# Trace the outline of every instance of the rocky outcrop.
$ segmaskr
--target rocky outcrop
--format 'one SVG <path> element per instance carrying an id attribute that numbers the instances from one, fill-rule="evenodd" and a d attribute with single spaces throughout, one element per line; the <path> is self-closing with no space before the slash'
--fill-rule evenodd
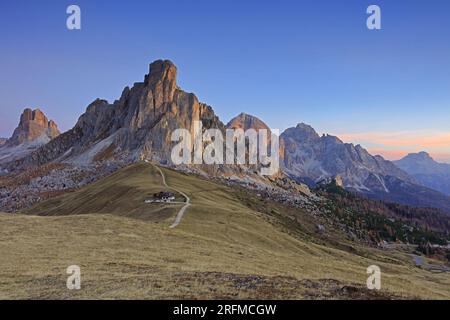
<path id="1" fill-rule="evenodd" d="M 0 147 L 6 143 L 7 139 L 5 138 L 0 138 Z"/>
<path id="2" fill-rule="evenodd" d="M 40 147 L 57 137 L 60 133 L 55 122 L 51 120 L 48 120 L 44 113 L 40 109 L 32 110 L 28 108 L 23 111 L 17 128 L 14 131 L 12 137 L 0 144 L 0 174 L 14 169 L 15 160 L 24 158 Z"/>
<path id="3" fill-rule="evenodd" d="M 56 137 L 60 134 L 56 124 L 52 119 L 50 122 L 42 111 L 38 109 L 32 110 L 28 108 L 23 111 L 19 123 L 12 136 L 6 143 L 7 146 L 17 146 L 21 144 L 34 141 L 38 139 L 47 142 Z"/>
<path id="4" fill-rule="evenodd" d="M 397 166 L 412 176 L 423 185 L 432 189 L 436 190 L 445 194 L 450 195 L 450 164 L 438 163 L 426 152 L 421 152 L 419 153 L 415 153 L 409 154 L 400 160 L 394 162 Z"/>

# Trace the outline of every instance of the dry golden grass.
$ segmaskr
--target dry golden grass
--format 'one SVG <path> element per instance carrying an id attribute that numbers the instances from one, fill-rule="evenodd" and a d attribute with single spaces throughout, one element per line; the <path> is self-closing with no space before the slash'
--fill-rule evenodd
<path id="1" fill-rule="evenodd" d="M 366 298 L 407 297 L 450 299 L 450 280 L 447 274 L 435 274 L 415 268 L 410 255 L 397 251 L 387 252 L 352 244 L 353 250 L 343 250 L 332 244 L 339 238 L 339 234 L 329 243 L 309 231 L 312 222 L 305 215 L 305 226 L 299 225 L 299 234 L 288 234 L 284 223 L 279 223 L 275 218 L 249 208 L 242 200 L 241 191 L 163 168 L 168 184 L 186 192 L 191 198 L 192 204 L 178 228 L 168 229 L 179 206 L 170 205 L 165 208 L 167 214 L 160 215 L 161 209 L 143 203 L 145 196 L 161 188 L 161 179 L 149 164 L 136 164 L 77 192 L 44 202 L 29 211 L 50 216 L 19 215 L 0 214 L 0 298 L 98 298 L 102 299 L 123 298 L 155 299 L 178 298 L 269 298 L 277 299 L 322 298 Z M 375 293 L 364 290 L 367 277 L 366 268 L 373 264 L 380 266 L 382 273 L 382 292 Z M 82 268 L 82 290 L 72 292 L 66 288 L 66 267 L 76 264 Z M 350 286 L 357 288 L 356 293 L 343 287 Z M 345 248 L 349 245 L 346 239 L 341 240 Z"/>

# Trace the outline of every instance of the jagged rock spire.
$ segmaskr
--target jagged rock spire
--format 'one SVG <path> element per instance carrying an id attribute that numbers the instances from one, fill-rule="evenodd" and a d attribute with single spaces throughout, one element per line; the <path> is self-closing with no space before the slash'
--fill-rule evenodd
<path id="1" fill-rule="evenodd" d="M 60 133 L 55 122 L 52 120 L 48 120 L 44 113 L 39 109 L 33 110 L 29 108 L 26 108 L 21 115 L 19 123 L 12 136 L 7 143 L 9 145 L 18 145 L 25 142 L 30 142 L 42 137 L 50 140 L 58 136 Z"/>

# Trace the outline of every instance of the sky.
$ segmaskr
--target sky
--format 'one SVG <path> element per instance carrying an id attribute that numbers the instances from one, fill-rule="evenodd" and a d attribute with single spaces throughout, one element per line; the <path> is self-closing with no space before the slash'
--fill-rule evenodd
<path id="1" fill-rule="evenodd" d="M 209 103 L 224 123 L 242 111 L 259 117 L 271 127 L 282 130 L 302 122 L 310 124 L 319 132 L 337 135 L 346 142 L 356 143 L 390 159 L 398 159 L 407 153 L 425 150 L 441 162 L 450 162 L 450 0 L 373 0 L 235 1 L 163 1 L 49 0 L 0 2 L 0 137 L 9 137 L 16 126 L 21 112 L 25 107 L 40 108 L 64 131 L 72 127 L 91 101 L 99 97 L 112 101 L 119 97 L 124 87 L 143 80 L 150 62 L 159 59 L 170 59 L 178 66 L 178 85 L 186 91 L 195 93 L 202 102 Z M 366 27 L 367 7 L 373 3 L 381 8 L 381 30 L 370 30 Z M 81 8 L 81 30 L 67 30 L 67 6 L 75 4 Z"/>

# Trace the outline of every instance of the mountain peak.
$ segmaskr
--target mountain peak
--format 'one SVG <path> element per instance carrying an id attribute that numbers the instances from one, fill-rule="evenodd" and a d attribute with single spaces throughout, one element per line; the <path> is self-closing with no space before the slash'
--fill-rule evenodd
<path id="1" fill-rule="evenodd" d="M 434 163 L 434 159 L 430 156 L 430 154 L 424 151 L 420 151 L 422 152 L 415 153 L 411 153 L 404 157 L 402 160 L 405 159 L 426 161 L 433 161 Z"/>
<path id="2" fill-rule="evenodd" d="M 34 110 L 33 110 L 29 108 L 25 108 L 21 115 L 20 119 L 20 123 L 22 123 L 22 124 L 28 121 L 46 122 L 47 119 L 43 112 L 38 108 Z"/>
<path id="3" fill-rule="evenodd" d="M 176 86 L 177 70 L 175 65 L 172 61 L 168 60 L 156 60 L 150 64 L 149 70 L 149 74 L 145 78 L 145 83 L 153 86 L 160 81 L 168 82 L 172 83 Z"/>
<path id="4" fill-rule="evenodd" d="M 43 137 L 47 140 L 51 140 L 60 134 L 56 124 L 53 120 L 49 120 L 41 110 L 37 108 L 38 109 L 33 110 L 29 108 L 25 108 L 21 115 L 19 123 L 12 136 L 7 142 L 8 145 L 17 145 L 21 144 L 25 142 L 30 142 Z"/>
<path id="5" fill-rule="evenodd" d="M 86 110 L 86 112 L 91 113 L 95 112 L 98 110 L 99 106 L 106 105 L 108 105 L 108 101 L 107 101 L 103 99 L 98 98 L 93 101 L 93 102 L 89 104 Z"/>
<path id="6" fill-rule="evenodd" d="M 424 157 L 431 158 L 430 154 L 424 151 L 422 151 L 418 153 L 419 156 Z"/>
<path id="7" fill-rule="evenodd" d="M 319 136 L 315 129 L 309 125 L 304 123 L 299 123 L 295 128 L 297 132 L 301 132 L 303 136 L 311 137 L 315 138 L 319 138 Z"/>
<path id="8" fill-rule="evenodd" d="M 416 178 L 420 183 L 429 188 L 436 190 L 445 194 L 450 195 L 450 183 L 449 179 L 450 175 L 450 165 L 437 162 L 426 152 L 422 151 L 423 152 L 409 154 L 403 158 L 394 162 L 397 166 Z"/>
<path id="9" fill-rule="evenodd" d="M 243 112 L 237 116 L 230 120 L 230 121 L 226 126 L 227 128 L 232 129 L 243 129 L 244 131 L 250 129 L 258 130 L 263 129 L 270 131 L 270 129 L 266 123 L 265 123 L 257 117 Z"/>
<path id="10" fill-rule="evenodd" d="M 296 127 L 296 128 L 300 129 L 305 130 L 316 132 L 314 128 L 311 126 L 302 122 L 303 123 L 298 123 Z"/>

